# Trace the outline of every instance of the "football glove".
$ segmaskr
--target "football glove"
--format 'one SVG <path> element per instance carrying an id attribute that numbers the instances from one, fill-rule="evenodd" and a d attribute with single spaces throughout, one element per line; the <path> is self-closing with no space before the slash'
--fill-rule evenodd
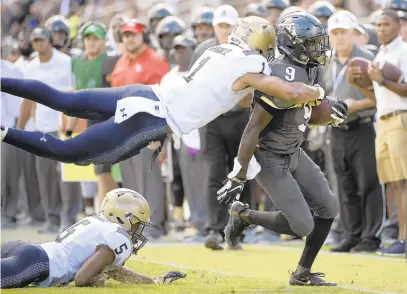
<path id="1" fill-rule="evenodd" d="M 178 271 L 171 271 L 159 277 L 153 279 L 155 284 L 168 284 L 179 279 L 187 277 L 186 276 L 186 274 Z"/>
<path id="2" fill-rule="evenodd" d="M 346 103 L 337 99 L 335 99 L 335 103 L 332 107 L 332 111 L 331 115 L 332 121 L 332 126 L 337 127 L 345 123 L 347 119 L 348 113 L 348 107 Z"/>
<path id="3" fill-rule="evenodd" d="M 239 200 L 245 185 L 246 179 L 240 179 L 236 177 L 234 177 L 225 181 L 224 180 L 223 186 L 217 193 L 218 197 L 217 198 L 220 204 L 229 204 L 235 201 L 235 200 Z"/>

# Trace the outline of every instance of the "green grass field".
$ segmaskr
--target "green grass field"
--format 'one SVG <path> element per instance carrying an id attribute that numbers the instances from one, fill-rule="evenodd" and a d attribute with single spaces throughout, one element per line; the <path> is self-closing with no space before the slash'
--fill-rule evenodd
<path id="1" fill-rule="evenodd" d="M 80 294 L 123 293 L 251 293 L 407 293 L 407 264 L 404 259 L 384 258 L 368 255 L 332 254 L 325 251 L 319 256 L 314 266 L 313 271 L 322 271 L 326 273 L 326 279 L 337 282 L 340 286 L 335 288 L 317 287 L 288 287 L 289 268 L 294 270 L 301 252 L 300 248 L 276 246 L 245 246 L 244 251 L 210 251 L 200 246 L 145 246 L 138 255 L 127 262 L 127 266 L 141 273 L 151 276 L 157 276 L 171 270 L 179 270 L 187 273 L 187 279 L 177 281 L 170 285 L 128 285 L 124 286 L 108 281 L 106 288 L 77 288 L 71 287 L 42 289 L 30 288 L 14 290 L 3 290 L 3 294 L 20 293 L 39 293 L 43 294 L 58 293 Z"/>

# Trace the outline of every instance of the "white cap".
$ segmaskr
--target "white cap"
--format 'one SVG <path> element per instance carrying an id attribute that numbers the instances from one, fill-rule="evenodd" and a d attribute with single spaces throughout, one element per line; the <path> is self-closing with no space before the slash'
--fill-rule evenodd
<path id="1" fill-rule="evenodd" d="M 232 26 L 236 26 L 239 16 L 237 10 L 233 7 L 229 5 L 221 5 L 215 10 L 212 25 L 215 26 L 221 23 L 226 23 Z"/>
<path id="2" fill-rule="evenodd" d="M 331 32 L 332 30 L 340 28 L 341 29 L 345 29 L 349 30 L 355 28 L 357 24 L 356 22 L 356 18 L 351 12 L 343 10 L 340 11 L 335 13 L 328 19 L 328 32 Z"/>

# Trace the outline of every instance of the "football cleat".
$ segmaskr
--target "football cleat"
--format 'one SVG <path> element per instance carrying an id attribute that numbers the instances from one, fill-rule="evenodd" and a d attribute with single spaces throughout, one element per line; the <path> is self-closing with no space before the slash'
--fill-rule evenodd
<path id="1" fill-rule="evenodd" d="M 308 270 L 309 271 L 300 274 L 296 274 L 293 272 L 291 272 L 291 276 L 289 282 L 290 286 L 337 286 L 337 284 L 333 282 L 327 282 L 320 278 L 325 276 L 325 274 L 323 273 L 315 272 L 317 273 L 312 273 L 312 272 Z"/>
<path id="2" fill-rule="evenodd" d="M 245 230 L 251 225 L 244 221 L 240 218 L 239 214 L 250 207 L 248 205 L 238 201 L 236 201 L 231 205 L 229 222 L 228 223 L 224 230 L 225 234 L 225 239 L 228 245 L 232 248 L 239 248 L 240 243 L 244 236 Z"/>

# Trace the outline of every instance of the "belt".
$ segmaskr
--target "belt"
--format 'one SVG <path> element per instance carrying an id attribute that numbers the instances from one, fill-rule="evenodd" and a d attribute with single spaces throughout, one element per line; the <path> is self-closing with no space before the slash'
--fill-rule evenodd
<path id="1" fill-rule="evenodd" d="M 352 130 L 363 124 L 374 122 L 375 120 L 373 116 L 368 116 L 370 117 L 358 118 L 356 119 L 343 125 L 338 127 L 340 129 L 348 131 L 348 130 Z"/>
<path id="2" fill-rule="evenodd" d="M 407 110 L 399 110 L 397 111 L 396 111 L 380 116 L 381 121 L 382 120 L 386 120 L 393 117 L 403 113 L 406 113 L 407 111 Z"/>

